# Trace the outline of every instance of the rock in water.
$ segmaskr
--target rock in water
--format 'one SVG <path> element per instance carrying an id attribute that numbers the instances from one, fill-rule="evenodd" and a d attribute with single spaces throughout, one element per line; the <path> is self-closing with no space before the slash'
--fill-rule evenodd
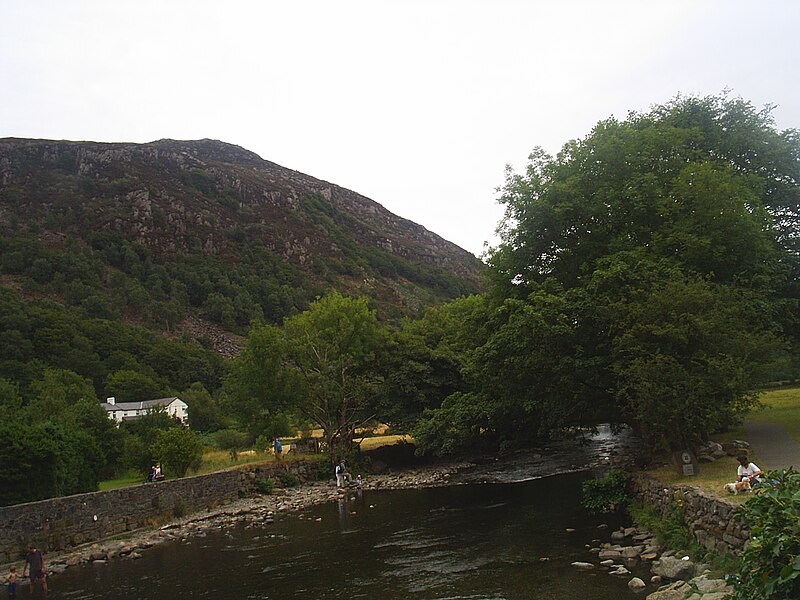
<path id="1" fill-rule="evenodd" d="M 630 590 L 637 591 L 643 589 L 646 585 L 644 581 L 638 577 L 634 577 L 628 582 L 628 586 Z"/>

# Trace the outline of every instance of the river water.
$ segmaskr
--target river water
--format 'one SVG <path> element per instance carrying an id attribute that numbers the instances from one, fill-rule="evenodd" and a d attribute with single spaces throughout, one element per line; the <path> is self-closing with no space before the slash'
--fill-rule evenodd
<path id="1" fill-rule="evenodd" d="M 309 508 L 300 514 L 286 516 L 271 525 L 239 525 L 180 542 L 167 543 L 145 550 L 140 560 L 120 560 L 72 568 L 52 580 L 52 598 L 170 600 L 186 598 L 227 599 L 441 599 L 570 599 L 621 600 L 638 597 L 627 589 L 628 578 L 618 578 L 601 571 L 583 572 L 570 565 L 574 561 L 598 561 L 587 548 L 607 540 L 612 530 L 622 524 L 618 520 L 589 515 L 580 507 L 580 485 L 587 473 L 572 473 L 516 483 L 471 484 L 436 488 L 389 491 L 366 491 L 347 500 Z"/>

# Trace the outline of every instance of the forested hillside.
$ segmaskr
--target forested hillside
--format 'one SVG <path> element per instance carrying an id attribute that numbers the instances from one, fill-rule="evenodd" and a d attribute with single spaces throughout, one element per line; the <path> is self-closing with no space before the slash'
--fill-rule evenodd
<path id="1" fill-rule="evenodd" d="M 421 226 L 391 214 L 378 204 L 358 194 L 271 163 L 239 147 L 210 140 L 183 142 L 167 140 L 142 145 L 0 139 L 0 226 L 3 282 L 34 295 L 49 296 L 92 316 L 112 319 L 127 318 L 168 331 L 179 329 L 187 315 L 197 315 L 241 334 L 254 318 L 274 322 L 305 307 L 317 295 L 331 289 L 372 298 L 382 317 L 417 314 L 424 306 L 478 289 L 480 265 L 476 258 Z"/>
<path id="2" fill-rule="evenodd" d="M 421 313 L 425 307 L 480 289 L 481 264 L 476 257 L 359 194 L 277 165 L 239 147 L 211 140 L 184 142 L 165 140 L 142 145 L 36 140 L 0 139 L 0 420 L 6 442 L 0 455 L 17 466 L 3 481 L 0 502 L 12 502 L 96 488 L 98 477 L 148 466 L 158 433 L 175 425 L 158 414 L 143 425 L 114 429 L 98 402 L 108 396 L 131 402 L 178 395 L 189 403 L 192 428 L 209 432 L 231 423 L 221 408 L 222 386 L 231 358 L 237 355 L 250 323 L 277 323 L 306 309 L 314 298 L 334 290 L 365 298 L 384 324 Z M 35 482 L 25 473 L 38 472 Z"/>

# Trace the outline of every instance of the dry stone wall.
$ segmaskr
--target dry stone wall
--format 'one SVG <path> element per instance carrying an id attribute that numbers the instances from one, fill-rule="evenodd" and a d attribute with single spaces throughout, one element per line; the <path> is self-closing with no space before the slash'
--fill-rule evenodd
<path id="1" fill-rule="evenodd" d="M 82 494 L 4 507 L 0 507 L 0 565 L 19 559 L 28 543 L 33 543 L 44 551 L 65 550 L 69 548 L 138 529 L 157 525 L 168 519 L 204 510 L 233 500 L 251 493 L 256 482 L 261 478 L 280 482 L 280 476 L 288 471 L 301 482 L 311 479 L 317 464 L 297 461 L 290 463 L 256 465 L 198 476 L 145 484 L 115 490 Z"/>
<path id="2" fill-rule="evenodd" d="M 632 480 L 633 493 L 647 505 L 659 511 L 662 516 L 673 514 L 681 515 L 686 526 L 696 540 L 707 549 L 718 554 L 738 553 L 743 549 L 750 538 L 750 530 L 744 520 L 740 507 L 692 486 L 682 485 L 667 485 L 643 474 L 635 474 Z"/>

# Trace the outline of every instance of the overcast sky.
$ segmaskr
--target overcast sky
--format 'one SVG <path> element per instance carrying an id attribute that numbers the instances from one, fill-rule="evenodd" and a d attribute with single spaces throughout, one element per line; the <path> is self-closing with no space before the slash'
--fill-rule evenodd
<path id="1" fill-rule="evenodd" d="M 221 1 L 183 0 L 0 0 L 0 137 L 145 142 L 163 138 L 187 139 L 214 138 L 248 148 L 266 159 L 359 192 L 479 255 L 502 215 L 495 189 L 503 183 L 506 163 L 521 168 L 533 146 L 556 152 L 567 140 L 585 136 L 598 120 L 665 102 L 678 93 L 708 95 L 727 89 L 757 105 L 778 104 L 774 114 L 779 128 L 800 128 L 800 2 L 725 0 L 518 0 Z"/>

